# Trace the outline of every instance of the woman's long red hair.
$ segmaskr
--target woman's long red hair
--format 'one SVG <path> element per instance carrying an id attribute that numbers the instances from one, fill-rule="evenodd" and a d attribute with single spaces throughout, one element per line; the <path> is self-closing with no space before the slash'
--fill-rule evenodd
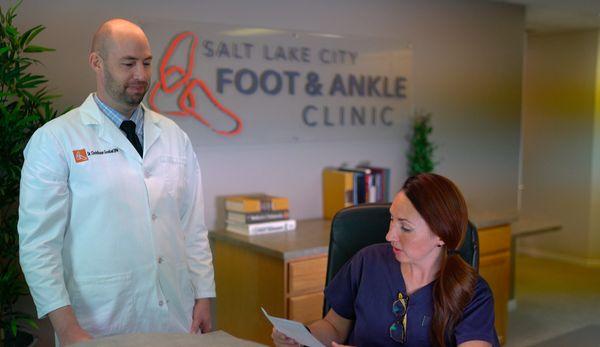
<path id="1" fill-rule="evenodd" d="M 431 229 L 445 244 L 445 250 L 455 250 L 459 248 L 464 239 L 468 224 L 468 215 L 465 201 L 461 193 L 454 183 L 442 176 L 429 173 L 415 175 L 407 179 L 403 186 L 402 190 Z M 441 347 L 445 347 L 447 339 L 451 338 L 454 328 L 461 318 L 463 311 L 472 298 L 477 280 L 477 272 L 457 254 L 448 256 L 446 251 L 442 253 L 438 279 L 434 282 L 433 293 L 434 308 L 431 326 L 431 339 L 433 344 Z"/>

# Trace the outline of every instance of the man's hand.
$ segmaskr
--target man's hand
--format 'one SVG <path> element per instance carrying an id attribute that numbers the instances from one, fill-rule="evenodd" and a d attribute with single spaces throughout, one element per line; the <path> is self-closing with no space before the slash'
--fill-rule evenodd
<path id="1" fill-rule="evenodd" d="M 202 298 L 197 300 L 196 298 L 193 310 L 193 317 L 192 324 L 190 329 L 190 333 L 195 334 L 199 332 L 206 333 L 212 331 L 211 313 L 210 306 L 210 298 Z"/>
<path id="2" fill-rule="evenodd" d="M 80 342 L 92 340 L 92 336 L 82 328 L 78 326 L 73 328 L 62 334 L 58 335 L 61 346 L 68 346 Z"/>
<path id="3" fill-rule="evenodd" d="M 73 311 L 71 306 L 65 306 L 51 312 L 49 314 L 50 319 L 54 329 L 59 339 L 61 346 L 66 346 L 84 341 L 92 340 L 92 336 L 79 325 Z"/>

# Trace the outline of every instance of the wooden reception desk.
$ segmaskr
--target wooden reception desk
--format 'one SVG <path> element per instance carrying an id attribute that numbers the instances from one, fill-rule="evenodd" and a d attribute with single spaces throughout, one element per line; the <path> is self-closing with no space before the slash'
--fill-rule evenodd
<path id="1" fill-rule="evenodd" d="M 238 337 L 263 343 L 270 343 L 271 326 L 259 310 L 262 305 L 271 315 L 309 323 L 322 317 L 323 293 L 325 279 L 329 238 L 331 221 L 319 219 L 299 221 L 296 231 L 254 236 L 248 236 L 222 230 L 212 231 L 209 235 L 212 243 L 217 291 L 216 310 L 217 328 Z M 480 251 L 480 274 L 486 279 L 493 291 L 495 300 L 496 326 L 501 342 L 505 340 L 507 321 L 507 307 L 510 284 L 510 248 L 511 240 L 509 219 L 479 223 Z"/>

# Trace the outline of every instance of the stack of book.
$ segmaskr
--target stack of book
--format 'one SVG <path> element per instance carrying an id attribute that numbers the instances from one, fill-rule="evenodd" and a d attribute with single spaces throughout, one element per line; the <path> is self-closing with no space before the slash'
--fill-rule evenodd
<path id="1" fill-rule="evenodd" d="M 389 201 L 389 188 L 390 170 L 386 168 L 363 166 L 353 168 L 325 168 L 323 171 L 323 210 L 324 218 L 331 219 L 342 208 L 363 203 L 380 203 Z"/>
<path id="2" fill-rule="evenodd" d="M 226 197 L 225 201 L 226 215 L 226 230 L 247 235 L 255 235 L 285 231 L 296 229 L 296 221 L 289 218 L 289 202 L 287 198 L 273 196 L 262 194 L 252 194 Z"/>

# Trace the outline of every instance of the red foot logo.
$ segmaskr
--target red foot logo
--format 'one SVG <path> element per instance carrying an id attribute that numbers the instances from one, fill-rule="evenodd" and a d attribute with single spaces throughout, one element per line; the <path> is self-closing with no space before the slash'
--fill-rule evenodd
<path id="1" fill-rule="evenodd" d="M 85 149 L 80 149 L 76 150 L 72 150 L 74 157 L 76 163 L 80 163 L 88 160 L 88 158 L 87 153 Z"/>
<path id="2" fill-rule="evenodd" d="M 192 76 L 194 68 L 196 48 L 198 44 L 198 37 L 193 33 L 188 31 L 177 35 L 168 47 L 159 67 L 159 78 L 152 88 L 149 95 L 148 101 L 150 106 L 154 111 L 161 112 L 155 103 L 156 94 L 159 90 L 167 94 L 172 94 L 180 90 L 182 91 L 178 98 L 178 111 L 164 111 L 163 113 L 175 116 L 191 116 L 206 126 L 212 131 L 220 135 L 227 136 L 234 136 L 240 133 L 243 128 L 243 124 L 240 118 L 236 114 L 225 107 L 213 96 L 212 92 L 207 86 L 203 80 Z M 216 128 L 196 110 L 196 88 L 199 88 L 216 108 L 235 122 L 234 128 L 230 130 L 221 130 Z M 187 66 L 185 70 L 179 66 L 167 66 L 170 60 L 180 43 L 188 36 L 191 36 L 192 40 L 191 46 L 187 58 Z M 179 79 L 169 85 L 167 79 L 174 74 L 179 75 Z"/>

